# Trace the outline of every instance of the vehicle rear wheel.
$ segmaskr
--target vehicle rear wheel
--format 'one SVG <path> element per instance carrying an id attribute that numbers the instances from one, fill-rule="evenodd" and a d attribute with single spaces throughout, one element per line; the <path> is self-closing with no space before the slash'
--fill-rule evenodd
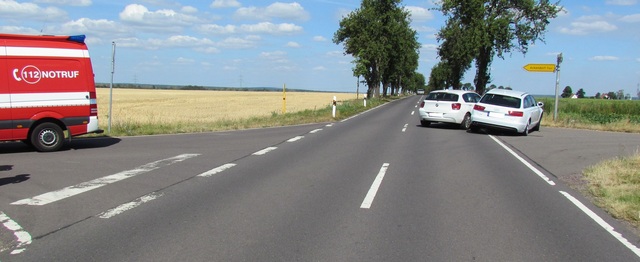
<path id="1" fill-rule="evenodd" d="M 421 120 L 421 124 L 423 127 L 427 127 L 429 126 L 431 122 L 429 121 Z"/>
<path id="2" fill-rule="evenodd" d="M 471 126 L 471 122 L 470 115 L 468 112 L 464 117 L 460 125 L 460 128 L 466 130 Z"/>
<path id="3" fill-rule="evenodd" d="M 531 130 L 534 131 L 539 131 L 540 129 L 541 122 L 543 115 L 541 114 L 538 122 L 535 127 Z"/>
<path id="4" fill-rule="evenodd" d="M 529 128 L 531 121 L 532 120 L 529 120 L 522 133 L 523 136 L 528 136 L 529 132 Z"/>
<path id="5" fill-rule="evenodd" d="M 59 150 L 62 147 L 64 139 L 64 135 L 63 131 L 60 126 L 53 123 L 47 122 L 40 124 L 33 129 L 30 138 L 31 145 L 38 151 L 43 152 L 50 152 Z"/>

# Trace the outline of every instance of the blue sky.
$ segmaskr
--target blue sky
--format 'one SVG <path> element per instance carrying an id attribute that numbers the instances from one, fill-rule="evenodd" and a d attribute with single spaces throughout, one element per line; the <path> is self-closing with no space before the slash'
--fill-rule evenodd
<path id="1" fill-rule="evenodd" d="M 342 17 L 360 6 L 360 0 L 300 0 L 296 1 L 212 0 L 0 0 L 0 32 L 11 33 L 66 35 L 86 34 L 97 82 L 109 82 L 111 77 L 111 62 L 112 42 L 116 43 L 116 69 L 113 82 L 124 83 L 249 87 L 282 87 L 313 90 L 356 92 L 356 79 L 352 73 L 352 57 L 343 55 L 343 48 L 331 41 Z M 545 37 L 546 43 L 536 42 L 526 55 L 516 52 L 506 55 L 504 60 L 495 58 L 491 68 L 493 84 L 506 86 L 536 94 L 555 94 L 555 73 L 528 73 L 522 66 L 531 63 L 555 63 L 557 54 L 562 52 L 564 57 L 560 73 L 560 89 L 568 85 L 575 91 L 582 87 L 588 96 L 621 89 L 635 97 L 640 78 L 640 0 L 613 0 L 591 1 L 565 0 L 560 2 L 565 10 L 558 18 L 552 20 Z M 436 50 L 438 43 L 434 35 L 444 24 L 443 16 L 429 9 L 435 7 L 434 1 L 407 0 L 402 3 L 412 14 L 412 27 L 418 32 L 421 45 L 419 71 L 428 78 L 431 69 L 438 61 Z M 462 83 L 473 82 L 475 71 L 472 67 L 465 76 Z"/>

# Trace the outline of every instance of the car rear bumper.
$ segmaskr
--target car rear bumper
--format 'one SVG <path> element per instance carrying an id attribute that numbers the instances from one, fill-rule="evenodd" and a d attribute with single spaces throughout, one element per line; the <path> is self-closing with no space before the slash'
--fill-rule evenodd
<path id="1" fill-rule="evenodd" d="M 484 115 L 480 116 L 476 115 L 472 115 L 471 122 L 471 126 L 481 127 L 490 129 L 507 131 L 520 133 L 524 132 L 526 127 L 526 123 L 522 123 L 516 122 L 511 119 L 507 117 L 503 119 L 495 118 L 488 117 Z"/>

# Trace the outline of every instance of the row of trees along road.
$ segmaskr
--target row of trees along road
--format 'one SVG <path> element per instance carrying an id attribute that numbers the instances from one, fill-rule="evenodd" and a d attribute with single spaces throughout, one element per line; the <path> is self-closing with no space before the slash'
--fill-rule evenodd
<path id="1" fill-rule="evenodd" d="M 362 76 L 368 88 L 367 97 L 378 97 L 380 92 L 380 85 L 382 82 L 383 94 L 386 97 L 388 87 L 391 87 L 391 95 L 398 94 L 403 89 L 407 91 L 414 91 L 425 86 L 425 76 L 415 71 L 418 67 L 419 52 L 420 44 L 417 40 L 417 32 L 410 27 L 410 13 L 401 4 L 402 0 L 362 0 L 361 6 L 343 18 L 340 22 L 340 27 L 335 33 L 332 41 L 336 44 L 343 44 L 345 53 L 354 56 L 354 62 L 353 72 L 356 77 Z"/>
<path id="2" fill-rule="evenodd" d="M 486 85 L 491 81 L 489 68 L 495 55 L 504 60 L 504 55 L 514 50 L 526 54 L 529 44 L 534 44 L 536 40 L 544 42 L 544 34 L 551 19 L 555 18 L 562 9 L 559 5 L 559 1 L 553 4 L 546 0 L 439 0 L 439 6 L 434 9 L 441 12 L 447 18 L 446 23 L 437 34 L 437 38 L 440 43 L 438 50 L 440 62 L 433 67 L 429 79 L 429 88 L 434 89 L 441 89 L 449 87 L 460 90 L 463 74 L 471 67 L 471 63 L 475 61 L 476 72 L 474 80 L 476 92 L 483 95 Z"/>

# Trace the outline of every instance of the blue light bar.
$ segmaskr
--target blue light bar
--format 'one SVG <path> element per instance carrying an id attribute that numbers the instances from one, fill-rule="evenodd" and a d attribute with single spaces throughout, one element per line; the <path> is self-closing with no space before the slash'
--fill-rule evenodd
<path id="1" fill-rule="evenodd" d="M 86 36 L 84 35 L 77 35 L 73 36 L 69 36 L 68 39 L 70 41 L 81 43 L 84 43 Z"/>

